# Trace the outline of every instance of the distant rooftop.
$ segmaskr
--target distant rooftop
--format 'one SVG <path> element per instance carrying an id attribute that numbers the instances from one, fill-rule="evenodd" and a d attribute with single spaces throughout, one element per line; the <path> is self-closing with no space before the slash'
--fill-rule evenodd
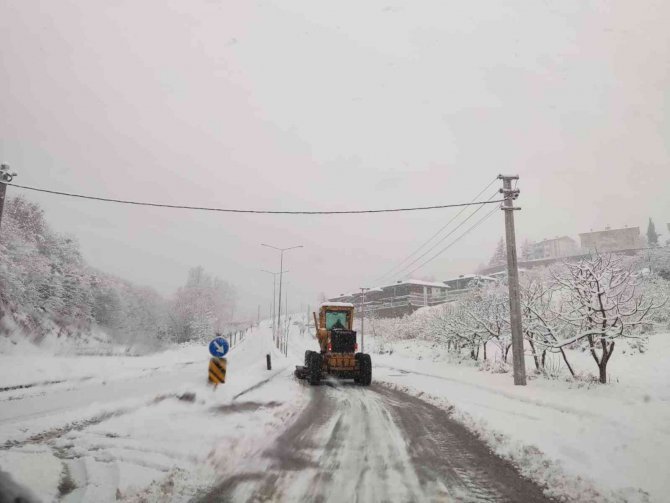
<path id="1" fill-rule="evenodd" d="M 442 283 L 436 282 L 432 282 L 414 279 L 408 279 L 410 280 L 398 281 L 398 282 L 383 286 L 378 286 L 370 290 L 379 290 L 390 287 L 400 285 L 409 284 L 434 287 L 448 288 L 448 286 Z"/>
<path id="2" fill-rule="evenodd" d="M 636 227 L 630 227 L 618 228 L 614 229 L 607 227 L 605 229 L 593 231 L 594 230 L 588 231 L 590 232 L 579 233 L 579 236 L 583 236 L 591 234 L 605 233 L 609 232 L 628 231 L 632 231 L 637 230 L 638 234 L 639 232 L 639 227 L 635 226 Z"/>
<path id="3" fill-rule="evenodd" d="M 432 282 L 414 279 L 408 279 L 410 280 L 398 281 L 398 282 L 382 286 L 378 286 L 368 289 L 366 293 L 373 292 L 380 292 L 384 289 L 389 288 L 396 286 L 409 284 L 423 286 L 433 287 L 446 289 L 450 288 L 446 284 L 438 282 Z M 353 297 L 361 294 L 361 292 L 356 292 L 354 293 L 340 294 L 335 298 L 349 297 Z"/>
<path id="4" fill-rule="evenodd" d="M 494 277 L 478 274 L 465 274 L 463 275 L 459 275 L 458 277 L 452 278 L 445 280 L 445 282 L 472 279 L 478 279 L 489 280 L 493 281 L 496 279 Z"/>

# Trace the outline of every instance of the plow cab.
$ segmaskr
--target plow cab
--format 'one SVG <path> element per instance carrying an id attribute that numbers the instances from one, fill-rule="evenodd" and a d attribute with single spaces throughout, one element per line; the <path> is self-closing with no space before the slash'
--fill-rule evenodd
<path id="1" fill-rule="evenodd" d="M 316 337 L 319 343 L 320 351 L 306 351 L 304 365 L 296 367 L 295 374 L 298 378 L 307 379 L 310 384 L 318 384 L 323 377 L 329 375 L 339 378 L 352 379 L 359 384 L 368 386 L 371 382 L 371 359 L 368 354 L 358 353 L 357 335 L 353 328 L 354 308 L 353 304 L 345 303 L 325 303 L 320 306 L 318 318 L 314 312 L 316 332 Z"/>

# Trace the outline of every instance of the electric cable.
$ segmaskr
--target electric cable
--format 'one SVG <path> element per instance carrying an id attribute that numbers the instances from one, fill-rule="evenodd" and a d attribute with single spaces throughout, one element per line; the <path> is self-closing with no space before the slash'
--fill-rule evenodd
<path id="1" fill-rule="evenodd" d="M 500 209 L 498 206 L 486 214 L 473 225 L 469 228 L 462 234 L 448 245 L 422 264 L 408 273 L 409 276 L 429 263 L 440 256 L 443 253 L 476 228 L 489 218 L 495 211 Z"/>
<path id="2" fill-rule="evenodd" d="M 147 202 L 99 197 L 32 187 L 12 183 L 7 185 L 27 190 L 69 197 L 122 204 L 153 207 L 232 213 L 287 215 L 332 215 L 384 213 L 418 211 L 474 206 L 482 204 L 490 204 L 504 201 L 503 200 L 487 201 L 475 201 L 467 203 L 463 203 L 410 207 L 376 209 L 360 210 L 340 210 L 330 211 L 308 210 L 262 210 L 195 206 Z"/>
<path id="3" fill-rule="evenodd" d="M 485 204 L 482 204 L 476 209 L 454 228 L 448 233 L 435 243 L 428 249 L 423 253 L 405 266 L 396 272 L 395 274 L 402 274 L 412 266 L 418 262 L 436 248 L 448 238 L 452 235 L 485 206 Z M 495 191 L 489 198 L 489 202 L 498 192 L 499 191 Z"/>
<path id="4" fill-rule="evenodd" d="M 465 211 L 468 207 L 464 207 L 445 224 L 420 246 L 385 273 L 379 276 L 378 277 L 377 281 L 381 281 L 391 275 L 391 273 L 396 274 L 396 270 L 417 253 L 421 251 L 426 246 L 443 231 Z M 479 197 L 494 183 L 498 180 L 497 175 L 477 194 L 473 197 L 472 201 L 475 201 Z"/>

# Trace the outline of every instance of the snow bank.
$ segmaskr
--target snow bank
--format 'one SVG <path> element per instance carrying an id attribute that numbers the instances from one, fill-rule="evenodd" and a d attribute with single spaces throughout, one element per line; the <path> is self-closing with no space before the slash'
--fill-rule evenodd
<path id="1" fill-rule="evenodd" d="M 604 385 L 531 378 L 527 387 L 514 387 L 511 374 L 494 374 L 480 371 L 470 364 L 457 365 L 436 347 L 421 341 L 405 341 L 385 346 L 393 354 L 374 355 L 374 380 L 399 386 L 425 398 L 429 395 L 446 407 L 453 407 L 455 416 L 481 436 L 499 455 L 512 459 L 524 474 L 549 487 L 551 494 L 566 501 L 666 501 L 670 488 L 667 469 L 670 464 L 670 369 L 666 362 L 670 357 L 670 333 L 651 336 L 647 353 L 630 352 L 615 354 L 610 364 L 612 384 Z M 585 369 L 593 365 L 586 353 L 573 353 L 570 357 L 577 368 Z"/>
<path id="2" fill-rule="evenodd" d="M 122 357 L 118 356 L 76 357 L 42 354 L 19 356 L 0 356 L 0 381 L 5 389 L 0 395 L 0 445 L 7 447 L 0 451 L 0 468 L 21 486 L 33 488 L 40 501 L 53 501 L 66 491 L 63 501 L 115 501 L 119 498 L 129 501 L 182 501 L 191 499 L 197 491 L 215 484 L 220 476 L 231 470 L 250 452 L 256 452 L 303 405 L 299 387 L 289 386 L 295 355 L 286 358 L 273 347 L 270 330 L 266 326 L 251 332 L 228 356 L 227 382 L 215 389 L 207 383 L 208 349 L 202 345 L 188 345 L 143 357 Z M 265 356 L 272 354 L 273 370 L 266 370 Z"/>

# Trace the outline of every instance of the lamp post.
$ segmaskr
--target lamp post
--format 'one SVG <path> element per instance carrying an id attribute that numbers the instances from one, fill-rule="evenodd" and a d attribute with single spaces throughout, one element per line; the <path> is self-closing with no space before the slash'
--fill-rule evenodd
<path id="1" fill-rule="evenodd" d="M 273 295 L 272 318 L 272 328 L 273 342 L 275 339 L 276 334 L 275 325 L 275 317 L 276 289 L 276 276 L 281 272 L 274 272 L 262 269 L 261 271 L 273 275 Z M 285 272 L 290 272 L 288 271 L 282 271 Z"/>
<path id="2" fill-rule="evenodd" d="M 361 293 L 362 294 L 361 299 L 361 352 L 364 352 L 364 331 L 365 309 L 365 293 L 370 290 L 370 288 L 360 287 Z"/>
<path id="3" fill-rule="evenodd" d="M 261 246 L 271 248 L 280 252 L 280 256 L 279 287 L 279 297 L 277 313 L 277 329 L 281 328 L 280 320 L 281 316 L 281 306 L 282 284 L 283 260 L 283 255 L 285 251 L 304 247 L 300 245 L 284 248 L 280 248 L 267 244 L 261 243 Z"/>

